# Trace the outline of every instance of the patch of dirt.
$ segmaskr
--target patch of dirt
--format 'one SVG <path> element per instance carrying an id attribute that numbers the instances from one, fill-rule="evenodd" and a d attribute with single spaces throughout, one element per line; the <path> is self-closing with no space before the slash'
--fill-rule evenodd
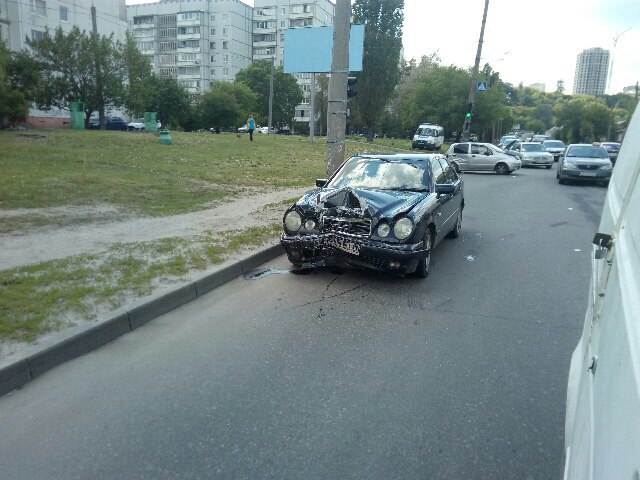
<path id="1" fill-rule="evenodd" d="M 137 217 L 121 213 L 113 206 L 83 207 L 58 207 L 47 209 L 24 209 L 0 211 L 0 218 L 26 216 L 34 214 L 69 217 L 95 215 L 95 222 L 54 228 L 41 227 L 0 235 L 0 270 L 86 253 L 97 253 L 105 251 L 113 244 L 156 240 L 167 237 L 186 237 L 232 230 L 239 230 L 254 226 L 266 226 L 280 221 L 288 205 L 280 204 L 285 200 L 300 196 L 307 191 L 309 187 L 249 189 L 240 196 L 234 196 L 228 201 L 201 211 L 165 217 Z"/>

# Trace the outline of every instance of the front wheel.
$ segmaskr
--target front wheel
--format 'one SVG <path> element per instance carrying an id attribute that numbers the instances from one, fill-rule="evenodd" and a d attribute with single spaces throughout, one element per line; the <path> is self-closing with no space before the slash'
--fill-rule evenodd
<path id="1" fill-rule="evenodd" d="M 449 232 L 448 236 L 451 238 L 457 238 L 460 236 L 462 219 L 462 210 L 460 210 L 458 214 L 454 228 Z"/>
<path id="2" fill-rule="evenodd" d="M 425 258 L 419 260 L 418 264 L 414 273 L 414 276 L 418 278 L 426 278 L 429 272 L 432 246 L 431 233 L 431 228 L 427 227 L 423 240 L 425 247 L 429 249 Z"/>
<path id="3" fill-rule="evenodd" d="M 496 174 L 501 175 L 505 175 L 509 174 L 509 168 L 507 164 L 503 163 L 500 163 L 495 166 L 494 170 Z"/>

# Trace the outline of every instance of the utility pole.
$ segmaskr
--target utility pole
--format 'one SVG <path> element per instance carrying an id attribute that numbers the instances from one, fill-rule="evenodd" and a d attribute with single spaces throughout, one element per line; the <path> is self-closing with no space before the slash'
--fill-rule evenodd
<path id="1" fill-rule="evenodd" d="M 331 77 L 329 84 L 327 118 L 327 143 L 328 147 L 327 160 L 327 177 L 331 176 L 344 161 L 345 151 L 345 138 L 347 107 L 347 88 L 349 60 L 349 53 L 348 49 L 350 29 L 351 7 L 351 0 L 336 0 Z"/>
<path id="2" fill-rule="evenodd" d="M 309 122 L 310 130 L 310 143 L 314 143 L 315 129 L 315 90 L 316 86 L 315 81 L 315 73 L 311 73 L 310 94 L 310 111 L 311 109 L 310 118 L 310 124 Z"/>
<path id="3" fill-rule="evenodd" d="M 485 4 L 480 34 L 475 61 L 471 81 L 465 118 L 462 130 L 462 141 L 469 141 L 470 136 L 471 118 L 473 107 L 475 93 L 477 86 L 477 81 L 480 61 L 481 57 L 483 40 L 487 14 L 489 4 L 489 0 L 485 0 Z"/>
<path id="4" fill-rule="evenodd" d="M 92 3 L 90 10 L 92 22 L 92 30 L 94 41 L 98 42 L 99 40 L 98 36 L 96 8 Z M 97 85 L 99 94 L 102 95 L 103 91 L 102 78 L 100 62 L 96 57 L 95 61 L 96 65 L 95 66 L 97 74 L 96 77 Z M 102 129 L 105 123 L 105 112 L 104 105 L 101 101 L 98 109 L 99 121 L 100 128 Z"/>
<path id="5" fill-rule="evenodd" d="M 268 133 L 271 134 L 272 132 L 272 125 L 273 103 L 273 93 L 274 71 L 274 65 L 275 59 L 273 55 L 271 58 L 271 68 L 270 72 L 269 91 L 268 119 Z"/>
<path id="6" fill-rule="evenodd" d="M 607 90 L 606 90 L 609 95 L 611 94 L 611 82 L 614 63 L 615 55 L 615 51 L 617 44 L 618 39 L 625 33 L 632 29 L 632 27 L 627 28 L 629 29 L 624 30 L 624 31 L 613 38 L 613 49 L 611 57 L 611 63 L 610 65 L 607 86 Z"/>

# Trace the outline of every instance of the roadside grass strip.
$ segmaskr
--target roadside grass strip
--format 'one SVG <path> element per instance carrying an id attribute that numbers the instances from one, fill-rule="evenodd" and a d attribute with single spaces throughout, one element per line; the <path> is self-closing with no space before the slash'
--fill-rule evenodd
<path id="1" fill-rule="evenodd" d="M 226 255 L 250 246 L 257 246 L 277 237 L 282 228 L 279 223 L 264 227 L 252 227 L 238 231 L 229 231 L 213 236 L 212 231 L 196 237 L 173 237 L 154 241 L 120 244 L 113 245 L 108 251 L 98 254 L 84 254 L 0 271 L 0 341 L 33 341 L 41 334 L 74 324 L 77 320 L 93 320 L 100 309 L 112 310 L 121 306 L 132 297 L 139 297 L 150 294 L 158 284 L 176 282 L 192 270 L 203 270 L 224 260 Z"/>

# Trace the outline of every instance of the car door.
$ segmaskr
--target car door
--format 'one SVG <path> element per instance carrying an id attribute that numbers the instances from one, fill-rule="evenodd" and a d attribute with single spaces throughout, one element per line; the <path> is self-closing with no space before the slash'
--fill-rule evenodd
<path id="1" fill-rule="evenodd" d="M 469 151 L 469 143 L 459 143 L 453 145 L 453 151 L 450 156 L 449 160 L 456 163 L 459 167 L 459 171 L 465 171 L 469 170 L 469 158 L 470 160 Z"/>
<path id="2" fill-rule="evenodd" d="M 471 143 L 471 161 L 476 166 L 476 170 L 486 171 L 489 170 L 493 170 L 493 159 L 490 151 L 487 146 L 481 144 L 475 143 Z"/>
<path id="3" fill-rule="evenodd" d="M 442 176 L 438 180 L 439 184 L 447 184 L 454 185 L 455 189 L 453 194 L 441 194 L 438 199 L 442 208 L 441 212 L 444 219 L 442 230 L 447 233 L 454 228 L 458 212 L 461 207 L 462 198 L 461 191 L 461 179 L 443 157 L 443 159 L 439 159 L 442 167 Z"/>

